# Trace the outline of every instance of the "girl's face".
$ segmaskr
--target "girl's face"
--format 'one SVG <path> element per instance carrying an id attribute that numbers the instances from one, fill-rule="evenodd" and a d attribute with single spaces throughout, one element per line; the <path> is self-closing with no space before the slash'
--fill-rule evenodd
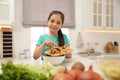
<path id="1" fill-rule="evenodd" d="M 63 26 L 62 21 L 60 14 L 55 14 L 53 15 L 52 15 L 48 21 L 47 25 L 48 25 L 50 33 L 51 34 L 58 35 L 58 32 L 62 27 Z"/>

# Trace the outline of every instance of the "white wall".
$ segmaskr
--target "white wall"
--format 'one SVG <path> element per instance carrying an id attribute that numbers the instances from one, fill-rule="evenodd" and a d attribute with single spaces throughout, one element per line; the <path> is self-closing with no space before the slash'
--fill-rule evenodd
<path id="1" fill-rule="evenodd" d="M 81 5 L 82 5 L 82 0 L 75 0 L 75 5 L 76 3 L 75 8 L 76 24 L 75 29 L 70 29 L 70 37 L 69 35 L 70 39 L 71 47 L 73 48 L 73 52 L 76 53 L 77 51 L 75 44 L 76 44 L 76 39 L 79 31 L 80 32 L 81 32 L 83 39 L 86 42 L 99 42 L 100 46 L 99 44 L 99 47 L 97 47 L 99 51 L 103 51 L 104 45 L 107 43 L 105 42 L 112 41 L 119 41 L 120 44 L 120 36 L 119 38 L 120 32 L 119 34 L 117 33 L 91 33 L 83 32 L 82 29 L 82 9 L 83 9 Z M 27 28 L 23 27 L 22 23 L 23 21 L 23 14 L 22 16 L 23 10 L 23 6 L 22 2 L 23 4 L 22 0 L 15 0 L 15 16 L 14 31 L 14 51 L 16 58 L 18 55 L 18 54 L 20 51 L 25 49 L 28 48 L 30 49 L 30 28 Z"/>
<path id="2" fill-rule="evenodd" d="M 30 28 L 23 27 L 23 13 L 22 15 L 23 11 L 23 6 L 22 2 L 23 4 L 22 0 L 14 0 L 15 2 L 15 21 L 13 31 L 14 29 L 14 51 L 15 57 L 18 57 L 18 53 L 19 53 L 25 49 L 27 48 L 30 49 Z"/>

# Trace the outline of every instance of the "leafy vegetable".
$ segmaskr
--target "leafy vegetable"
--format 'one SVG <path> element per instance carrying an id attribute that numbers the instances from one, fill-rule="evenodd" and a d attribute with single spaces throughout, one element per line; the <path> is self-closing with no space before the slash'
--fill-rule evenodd
<path id="1" fill-rule="evenodd" d="M 2 74 L 0 74 L 0 80 L 51 80 L 51 79 L 54 73 L 55 75 L 57 72 L 53 73 L 53 71 L 51 74 L 51 72 L 53 68 L 57 70 L 57 68 L 54 68 L 58 66 L 55 66 L 51 65 L 53 64 L 47 63 L 46 63 L 40 66 L 36 65 L 25 64 L 21 63 L 17 64 L 12 64 L 14 63 L 10 60 L 5 63 L 3 63 L 1 64 L 2 68 Z M 59 71 L 60 73 L 60 69 L 58 69 L 58 73 Z M 62 67 L 61 69 L 63 69 Z"/>

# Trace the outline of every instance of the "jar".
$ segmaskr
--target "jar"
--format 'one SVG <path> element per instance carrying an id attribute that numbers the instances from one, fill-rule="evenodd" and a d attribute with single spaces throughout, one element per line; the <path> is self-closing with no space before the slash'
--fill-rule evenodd
<path id="1" fill-rule="evenodd" d="M 24 49 L 25 57 L 25 58 L 29 58 L 30 54 L 29 56 L 29 49 Z"/>
<path id="2" fill-rule="evenodd" d="M 19 55 L 20 60 L 21 59 L 25 59 L 25 57 L 26 57 L 24 52 L 20 52 Z"/>

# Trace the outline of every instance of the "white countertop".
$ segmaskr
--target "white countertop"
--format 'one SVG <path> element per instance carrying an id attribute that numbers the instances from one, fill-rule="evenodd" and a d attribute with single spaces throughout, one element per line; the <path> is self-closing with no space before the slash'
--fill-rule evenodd
<path id="1" fill-rule="evenodd" d="M 71 59 L 67 59 L 60 65 L 63 65 L 67 67 L 69 70 L 74 63 L 79 61 L 80 62 L 84 64 L 85 66 L 85 70 L 87 70 L 91 64 L 93 66 L 93 70 L 101 75 L 104 79 L 105 80 L 111 80 L 107 78 L 104 74 L 99 68 L 97 64 L 97 59 L 95 57 L 90 59 L 90 57 L 80 57 L 82 56 L 75 54 L 77 55 L 73 55 Z M 45 62 L 40 59 L 36 60 L 35 60 L 32 58 L 27 59 L 29 58 L 25 59 L 10 59 L 15 63 L 17 63 L 21 62 L 29 64 L 40 64 L 40 65 L 44 63 Z M 0 62 L 5 62 L 9 59 L 0 59 Z M 1 74 L 1 69 L 0 72 Z"/>

